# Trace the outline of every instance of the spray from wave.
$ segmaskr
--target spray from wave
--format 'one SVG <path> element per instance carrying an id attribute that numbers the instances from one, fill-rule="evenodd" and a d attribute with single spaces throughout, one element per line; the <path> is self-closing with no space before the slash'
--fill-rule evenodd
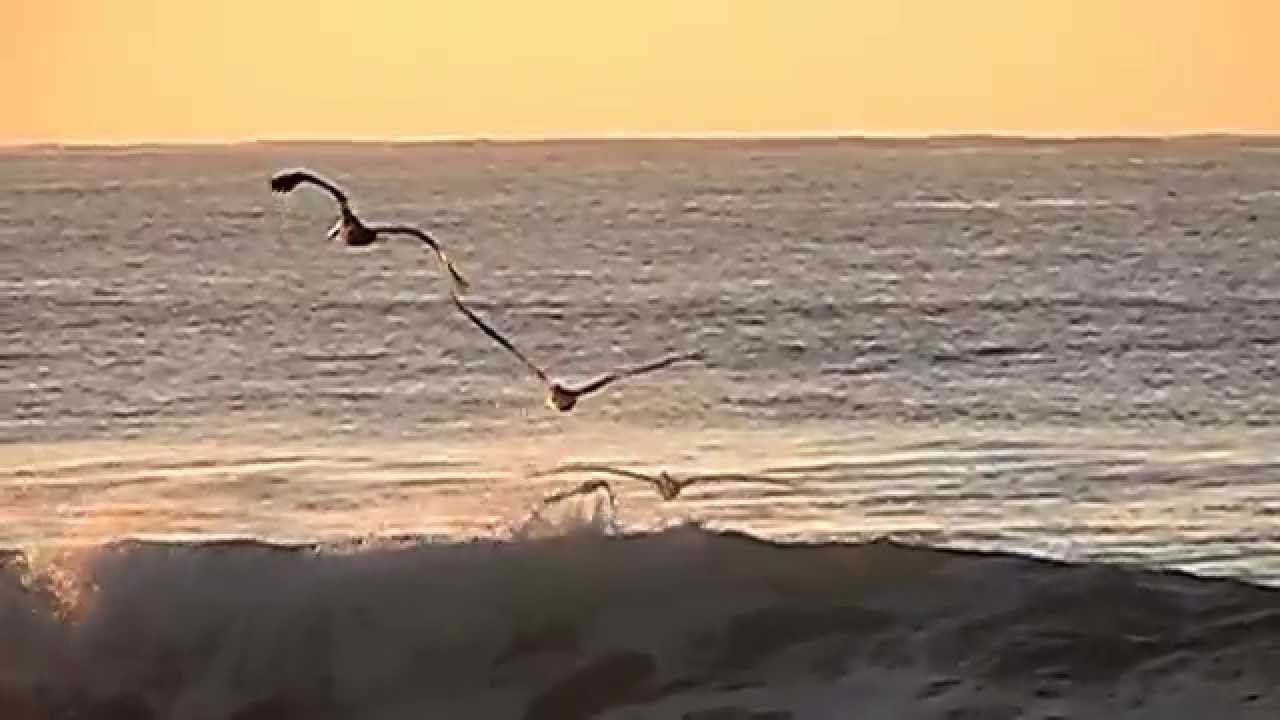
<path id="1" fill-rule="evenodd" d="M 5 556 L 0 586 L 0 718 L 209 718 L 651 718 L 1038 717 L 1071 709 L 1086 716 L 1112 716 L 1137 709 L 1152 717 L 1201 717 L 1200 710 L 1232 708 L 1231 717 L 1274 717 L 1280 706 L 1280 595 L 1242 583 L 1104 566 L 1066 565 L 1019 557 L 911 547 L 883 541 L 858 545 L 780 545 L 688 525 L 636 536 L 616 533 L 614 501 L 605 489 L 583 485 L 534 510 L 506 539 L 443 544 L 405 538 L 322 546 L 281 546 L 248 541 L 193 543 L 117 542 L 37 567 L 21 553 Z"/>

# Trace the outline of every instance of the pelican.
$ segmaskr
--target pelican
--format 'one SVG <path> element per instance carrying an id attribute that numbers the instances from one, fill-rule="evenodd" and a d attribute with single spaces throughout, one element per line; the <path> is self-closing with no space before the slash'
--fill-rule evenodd
<path id="1" fill-rule="evenodd" d="M 470 310 L 456 293 L 451 291 L 453 303 L 466 317 L 492 339 L 516 356 L 546 387 L 546 405 L 563 413 L 572 410 L 581 398 L 622 379 L 659 370 L 681 361 L 702 359 L 702 354 L 697 352 L 669 355 L 661 359 L 642 365 L 609 372 L 581 386 L 568 387 L 550 378 L 544 370 L 518 350 L 503 336 Z"/>
<path id="2" fill-rule="evenodd" d="M 406 235 L 414 237 L 430 246 L 449 273 L 455 285 L 465 291 L 471 285 L 452 263 L 436 240 L 427 233 L 413 226 L 396 224 L 366 224 L 352 211 L 346 194 L 334 183 L 310 171 L 299 169 L 278 172 L 270 180 L 270 189 L 276 193 L 287 194 L 302 184 L 312 184 L 328 192 L 338 203 L 341 216 L 326 236 L 330 239 L 340 239 L 349 247 L 366 247 L 372 245 L 380 235 Z"/>
<path id="3" fill-rule="evenodd" d="M 560 466 L 547 470 L 532 473 L 527 476 L 533 478 L 579 472 L 602 473 L 642 481 L 654 487 L 664 501 L 674 500 L 687 487 L 695 483 L 710 480 L 730 480 L 761 481 L 791 487 L 790 483 L 780 480 L 740 474 L 693 474 L 678 478 L 664 470 L 652 475 L 601 464 L 575 463 Z M 581 485 L 585 487 L 594 481 L 587 481 Z M 596 483 L 604 483 L 597 479 Z"/>
<path id="4" fill-rule="evenodd" d="M 653 486 L 665 502 L 676 498 L 684 488 L 697 480 L 691 478 L 682 480 L 677 479 L 665 471 L 661 471 L 656 475 L 648 475 L 633 471 L 602 465 L 581 464 L 581 465 L 564 466 L 529 474 L 529 478 L 545 477 L 554 475 L 578 472 L 598 472 L 641 481 Z M 584 481 L 580 487 L 586 487 L 594 483 L 606 486 L 609 484 L 602 480 Z"/>

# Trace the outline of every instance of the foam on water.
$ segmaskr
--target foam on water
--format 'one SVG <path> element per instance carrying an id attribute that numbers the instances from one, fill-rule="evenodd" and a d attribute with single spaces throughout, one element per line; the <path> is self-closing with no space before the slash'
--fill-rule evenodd
<path id="1" fill-rule="evenodd" d="M 1096 567 L 1055 566 L 1009 557 L 946 553 L 885 543 L 786 547 L 687 526 L 647 535 L 611 537 L 579 528 L 538 539 L 441 543 L 405 538 L 290 547 L 243 541 L 191 544 L 115 543 L 56 558 L 9 557 L 0 587 L 0 711 L 6 718 L 78 716 L 146 718 L 497 718 L 678 717 L 719 708 L 822 719 L 857 707 L 864 717 L 933 717 L 940 712 L 1005 706 L 1035 715 L 1067 703 L 1107 715 L 1122 707 L 1144 707 L 1155 717 L 1179 717 L 1215 702 L 1240 708 L 1232 717 L 1265 717 L 1278 706 L 1276 593 L 1241 585 Z M 1037 674 L 1056 667 L 1056 680 Z"/>
<path id="2" fill-rule="evenodd" d="M 1280 251 L 1273 203 L 1277 156 L 1231 143 L 967 144 L 961 149 L 819 141 L 802 143 L 597 143 L 375 147 L 297 146 L 10 153 L 0 165 L 0 295 L 0 461 L 0 547 L 20 548 L 0 586 L 0 717 L 710 717 L 849 716 L 849 706 L 870 717 L 1167 716 L 1278 716 L 1262 688 L 1278 685 L 1261 663 L 1275 634 L 1272 594 L 1242 586 L 858 544 L 874 538 L 1217 574 L 1272 585 L 1280 576 L 1274 381 Z M 364 214 L 428 225 L 476 282 L 476 300 L 532 354 L 572 378 L 629 363 L 657 348 L 705 348 L 706 368 L 622 385 L 567 417 L 541 412 L 537 386 L 450 311 L 441 279 L 419 247 L 399 242 L 357 253 L 323 242 L 333 204 L 311 195 L 279 212 L 264 185 L 271 171 L 298 163 L 326 169 L 348 185 Z M 570 461 L 709 475 L 669 504 L 626 482 L 541 509 L 539 499 L 591 478 L 533 478 L 534 471 Z M 834 547 L 787 549 L 769 543 L 822 541 Z"/>
<path id="3" fill-rule="evenodd" d="M 1009 550 L 1065 558 L 1134 562 L 1280 584 L 1280 561 L 1272 431 L 1185 433 L 1176 442 L 1146 433 L 1045 430 L 983 432 L 942 428 L 928 433 L 869 427 L 863 436 L 798 425 L 786 433 L 738 429 L 668 430 L 594 421 L 540 433 L 535 424 L 483 426 L 473 422 L 437 432 L 431 441 L 347 443 L 129 442 L 10 446 L 0 451 L 1 546 L 44 549 L 99 545 L 123 536 L 150 538 L 240 536 L 292 543 L 335 540 L 364 535 L 430 534 L 457 540 L 489 536 L 521 517 L 543 497 L 603 475 L 541 476 L 538 471 L 582 463 L 703 477 L 666 504 L 644 483 L 611 478 L 618 501 L 612 522 L 627 532 L 645 531 L 688 520 L 780 541 L 861 541 L 880 535 L 955 547 Z"/>

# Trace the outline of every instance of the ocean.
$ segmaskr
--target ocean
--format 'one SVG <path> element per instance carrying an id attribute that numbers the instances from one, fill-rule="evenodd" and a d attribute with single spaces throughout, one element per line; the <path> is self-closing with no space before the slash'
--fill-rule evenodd
<path id="1" fill-rule="evenodd" d="M 425 144 L 258 143 L 232 146 L 2 149 L 0 161 L 0 549 L 0 716 L 145 718 L 398 717 L 659 718 L 1194 717 L 1277 717 L 1280 701 L 1280 397 L 1271 391 L 1280 372 L 1280 146 L 1274 140 L 1218 137 L 1169 140 L 664 140 Z M 472 283 L 466 302 L 557 377 L 578 381 L 671 352 L 700 350 L 706 359 L 620 382 L 558 414 L 525 368 L 456 313 L 435 257 L 407 237 L 356 250 L 324 237 L 337 214 L 331 200 L 313 187 L 273 196 L 267 178 L 288 167 L 306 167 L 339 181 L 365 221 L 414 223 L 434 234 Z M 699 479 L 668 502 L 643 483 L 597 473 L 541 473 L 576 462 Z M 594 478 L 609 478 L 613 493 L 585 492 L 547 508 L 542 498 Z"/>

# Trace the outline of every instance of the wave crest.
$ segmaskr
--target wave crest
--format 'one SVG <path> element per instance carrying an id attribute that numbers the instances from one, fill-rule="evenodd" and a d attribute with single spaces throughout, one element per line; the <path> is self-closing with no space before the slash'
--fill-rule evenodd
<path id="1" fill-rule="evenodd" d="M 79 558 L 75 574 L 84 594 L 72 615 L 62 613 L 55 585 L 30 580 L 41 575 L 22 554 L 6 555 L 0 582 L 0 717 L 22 718 L 66 716 L 159 718 L 344 717 L 558 718 L 699 717 L 698 713 L 788 713 L 774 717 L 829 717 L 834 708 L 859 708 L 873 717 L 934 717 L 947 708 L 973 711 L 1004 704 L 1029 713 L 1046 712 L 1068 700 L 1084 715 L 1111 716 L 1139 701 L 1157 715 L 1176 716 L 1209 702 L 1242 710 L 1232 717 L 1274 717 L 1280 674 L 1280 593 L 1236 582 L 1094 565 L 1067 565 L 1022 557 L 911 547 L 883 541 L 860 545 L 778 545 L 739 535 L 681 526 L 650 535 L 617 536 L 588 532 L 525 540 L 431 543 L 406 537 L 345 547 L 281 546 L 245 541 L 169 544 L 128 541 L 101 547 Z"/>

